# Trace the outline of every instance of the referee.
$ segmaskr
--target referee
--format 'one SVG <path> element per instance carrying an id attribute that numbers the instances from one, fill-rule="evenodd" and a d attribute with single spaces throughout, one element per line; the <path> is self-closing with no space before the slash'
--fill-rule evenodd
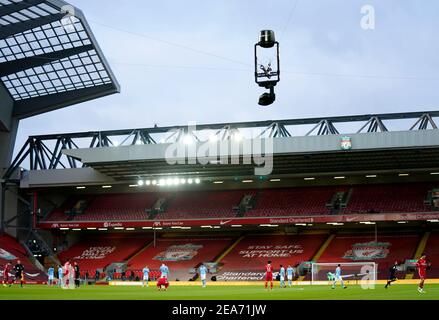
<path id="1" fill-rule="evenodd" d="M 20 286 L 23 287 L 24 279 L 24 267 L 20 260 L 17 260 L 17 262 L 15 266 L 14 265 L 15 276 L 15 280 L 19 280 L 20 282 Z"/>
<path id="2" fill-rule="evenodd" d="M 385 286 L 386 290 L 391 284 L 391 283 L 396 281 L 397 279 L 396 275 L 398 263 L 398 261 L 395 261 L 394 265 L 392 265 L 389 269 L 389 276 L 387 282 L 387 284 Z"/>
<path id="3" fill-rule="evenodd" d="M 74 264 L 75 278 L 75 287 L 78 288 L 80 287 L 80 270 L 79 266 L 75 260 Z"/>

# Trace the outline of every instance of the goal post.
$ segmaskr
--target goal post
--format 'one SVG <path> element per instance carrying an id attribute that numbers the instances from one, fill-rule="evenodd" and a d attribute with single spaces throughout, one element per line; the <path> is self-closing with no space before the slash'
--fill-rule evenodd
<path id="1" fill-rule="evenodd" d="M 377 264 L 374 262 L 345 262 L 323 263 L 313 262 L 311 265 L 311 284 L 316 285 L 323 285 L 332 284 L 335 278 L 335 270 L 339 264 L 341 268 L 341 277 L 346 284 L 358 284 L 364 286 L 371 286 L 375 285 L 377 278 Z"/>

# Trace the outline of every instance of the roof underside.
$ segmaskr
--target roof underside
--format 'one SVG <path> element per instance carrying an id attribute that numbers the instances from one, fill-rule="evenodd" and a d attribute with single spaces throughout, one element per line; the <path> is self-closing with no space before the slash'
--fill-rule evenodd
<path id="1" fill-rule="evenodd" d="M 60 0 L 0 0 L 0 85 L 5 87 L 14 103 L 12 115 L 18 118 L 24 118 L 70 105 L 118 92 L 119 86 L 94 37 L 81 11 Z"/>
<path id="2" fill-rule="evenodd" d="M 338 173 L 343 174 L 351 172 L 364 172 L 391 171 L 398 172 L 406 170 L 428 170 L 439 169 L 439 148 L 415 148 L 411 149 L 387 150 L 372 151 L 340 152 L 290 155 L 274 155 L 274 164 L 271 176 Z M 106 175 L 120 181 L 135 181 L 140 177 L 158 178 L 168 174 L 186 175 L 190 176 L 196 174 L 201 177 L 219 178 L 234 177 L 248 177 L 254 175 L 255 164 L 245 165 L 241 163 L 237 165 L 229 165 L 210 164 L 202 166 L 198 164 L 190 165 L 170 165 L 164 160 L 106 163 L 90 163 L 89 166 Z"/>
<path id="3" fill-rule="evenodd" d="M 351 134 L 352 150 L 341 150 L 340 145 L 343 135 L 333 135 L 306 137 L 292 137 L 274 138 L 272 150 L 264 155 L 265 159 L 260 167 L 265 167 L 272 156 L 273 160 L 273 170 L 270 176 L 310 174 L 341 173 L 367 171 L 371 172 L 382 171 L 423 170 L 439 169 L 439 130 L 425 130 L 421 131 L 386 132 Z M 168 156 L 167 150 L 172 144 L 140 145 L 117 147 L 64 150 L 63 152 L 72 156 L 88 166 L 116 180 L 123 181 L 134 181 L 140 177 L 158 178 L 166 174 L 189 175 L 195 174 L 206 177 L 247 177 L 255 174 L 255 159 L 251 159 L 250 163 L 244 164 L 243 157 L 248 156 L 242 148 L 233 153 L 232 149 L 215 148 L 220 151 L 212 157 L 208 155 L 203 156 L 199 155 L 197 159 L 187 158 L 173 158 Z M 239 158 L 239 163 L 232 164 L 232 157 Z M 175 163 L 179 159 L 184 159 L 183 163 Z M 203 145 L 197 142 L 197 147 Z M 170 159 L 175 164 L 169 164 Z"/>
<path id="4" fill-rule="evenodd" d="M 269 177 L 329 176 L 337 174 L 354 176 L 358 174 L 390 174 L 408 172 L 423 175 L 439 172 L 439 130 L 433 118 L 439 116 L 437 111 L 421 112 L 278 120 L 238 123 L 203 124 L 192 127 L 181 126 L 86 132 L 30 136 L 3 177 L 10 181 L 20 180 L 23 186 L 43 186 L 110 183 L 136 183 L 139 178 L 158 179 L 174 176 L 188 177 L 197 176 L 208 180 L 220 178 L 227 180 L 258 176 L 263 179 Z M 388 127 L 389 122 L 400 120 L 414 122 L 410 127 L 405 123 L 397 124 L 398 131 Z M 308 126 L 304 131 L 306 135 L 300 135 L 299 126 Z M 20 167 L 29 170 L 28 174 L 20 175 Z M 338 125 L 343 123 L 343 132 L 339 131 Z M 401 131 L 402 125 L 408 129 Z"/>

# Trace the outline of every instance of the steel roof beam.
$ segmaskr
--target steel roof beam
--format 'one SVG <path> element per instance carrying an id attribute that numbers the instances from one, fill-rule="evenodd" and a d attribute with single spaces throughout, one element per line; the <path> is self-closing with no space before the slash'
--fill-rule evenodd
<path id="1" fill-rule="evenodd" d="M 4 5 L 0 6 L 0 17 L 8 15 L 31 7 L 36 6 L 45 2 L 45 0 L 23 0 L 23 1 L 6 5 Z"/>
<path id="2" fill-rule="evenodd" d="M 439 111 L 425 111 L 423 112 L 393 113 L 389 114 L 364 115 L 346 116 L 337 117 L 317 118 L 279 120 L 275 121 L 271 120 L 264 121 L 244 122 L 238 123 L 202 124 L 196 126 L 196 131 L 216 129 L 219 130 L 216 134 L 220 134 L 222 130 L 228 129 L 270 127 L 275 122 L 284 125 L 293 125 L 312 124 L 319 125 L 322 120 L 327 120 L 333 123 L 354 122 L 367 121 L 374 117 L 378 117 L 382 120 L 385 119 L 389 120 L 408 119 L 417 119 L 427 113 L 431 118 L 435 117 L 439 117 Z M 78 138 L 91 137 L 99 132 L 94 131 L 92 132 L 83 132 L 59 134 L 54 134 L 34 136 L 45 139 L 56 139 L 61 136 L 76 137 Z M 156 127 L 139 129 L 147 131 L 149 134 L 162 133 L 167 133 L 173 130 L 175 130 L 187 128 L 187 126 L 181 126 Z M 120 130 L 111 130 L 103 132 L 108 136 L 113 136 L 134 134 L 135 129 L 122 129 Z"/>
<path id="3" fill-rule="evenodd" d="M 52 62 L 60 60 L 65 58 L 95 49 L 93 45 L 85 45 L 81 46 L 62 50 L 43 54 L 24 58 L 6 62 L 0 64 L 0 77 L 12 74 L 35 67 L 41 66 Z"/>
<path id="4" fill-rule="evenodd" d="M 65 14 L 61 13 L 45 16 L 38 18 L 20 22 L 8 25 L 2 25 L 0 32 L 0 39 L 4 39 L 13 35 L 22 33 L 28 30 L 30 30 L 43 25 L 49 24 L 53 22 L 61 20 Z"/>
<path id="5" fill-rule="evenodd" d="M 428 128 L 428 124 L 430 124 L 433 129 L 437 129 L 437 126 L 432 117 L 431 113 L 423 113 L 415 123 L 410 129 L 411 130 L 425 130 Z M 415 129 L 417 125 L 418 127 L 419 128 Z M 419 127 L 418 125 L 419 123 Z"/>
<path id="6" fill-rule="evenodd" d="M 117 92 L 117 89 L 114 84 L 103 85 L 97 86 L 54 94 L 16 101 L 14 107 L 13 116 L 22 119 L 38 114 L 58 109 L 68 105 L 76 104 L 97 98 L 112 94 Z"/>

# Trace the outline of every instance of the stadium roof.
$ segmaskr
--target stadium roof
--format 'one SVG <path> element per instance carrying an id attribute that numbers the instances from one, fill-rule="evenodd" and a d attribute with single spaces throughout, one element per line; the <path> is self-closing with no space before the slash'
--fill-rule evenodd
<path id="1" fill-rule="evenodd" d="M 173 175 L 183 177 L 197 176 L 206 179 L 249 177 L 268 174 L 258 174 L 255 169 L 266 166 L 271 157 L 275 163 L 269 177 L 341 174 L 365 172 L 373 173 L 398 172 L 439 172 L 439 131 L 433 119 L 439 116 L 439 111 L 405 113 L 365 115 L 321 118 L 296 119 L 239 123 L 199 125 L 192 129 L 183 126 L 59 134 L 30 137 L 4 176 L 7 180 L 20 166 L 30 170 L 26 175 L 27 185 L 42 185 L 86 183 L 101 181 L 131 183 L 140 178 L 157 179 Z M 402 119 L 412 122 L 405 130 L 388 130 L 388 120 L 398 121 Z M 257 164 L 254 155 L 258 154 L 255 149 L 245 149 L 251 144 L 250 148 L 256 148 L 259 140 L 265 163 Z M 291 135 L 290 131 L 298 132 L 296 127 L 305 124 L 311 128 L 306 135 Z M 246 137 L 243 132 L 247 127 L 261 132 L 256 136 Z M 214 147 L 206 153 L 199 153 L 205 146 Z M 351 128 L 341 131 L 340 126 L 352 123 Z M 342 146 L 343 141 L 349 141 L 348 149 Z M 265 145 L 265 141 L 271 141 L 272 145 Z M 198 154 L 190 153 L 193 147 Z M 244 158 L 251 160 L 244 164 Z M 233 163 L 232 158 L 239 160 Z"/>
<path id="2" fill-rule="evenodd" d="M 352 149 L 344 151 L 341 147 L 342 135 L 332 135 L 305 137 L 286 137 L 273 140 L 273 170 L 270 176 L 330 173 L 342 173 L 360 171 L 406 170 L 425 169 L 439 169 L 439 130 L 387 132 L 353 134 L 349 136 L 352 141 Z M 176 154 L 174 159 L 167 156 L 169 144 L 159 145 L 138 145 L 123 147 L 65 150 L 65 154 L 72 156 L 88 166 L 116 180 L 132 181 L 142 177 L 149 178 L 159 178 L 170 174 L 183 176 L 196 174 L 201 177 L 232 177 L 236 176 L 247 177 L 255 176 L 255 167 L 263 167 L 266 163 L 260 166 L 256 165 L 251 153 L 245 153 L 245 149 L 242 145 L 235 150 L 227 144 L 225 149 L 218 145 L 216 156 L 203 158 L 191 158 L 189 154 L 183 163 L 169 164 L 169 160 L 175 162 L 180 159 Z M 239 159 L 239 163 L 233 165 L 230 157 L 235 157 Z M 252 160 L 244 165 L 244 157 Z M 197 143 L 197 152 L 202 147 Z M 264 160 L 268 161 L 268 153 Z M 205 160 L 204 164 L 199 160 Z"/>
<path id="3" fill-rule="evenodd" d="M 0 0 L 0 89 L 6 89 L 13 102 L 12 116 L 21 119 L 118 92 L 120 88 L 82 12 L 78 9 L 61 0 Z"/>

